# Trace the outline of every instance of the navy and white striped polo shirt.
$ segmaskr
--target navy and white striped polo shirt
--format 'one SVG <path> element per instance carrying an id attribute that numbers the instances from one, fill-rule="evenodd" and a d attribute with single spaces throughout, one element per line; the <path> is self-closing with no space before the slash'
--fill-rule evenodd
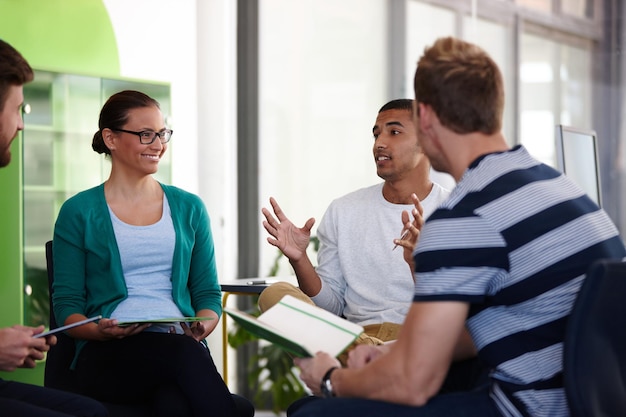
<path id="1" fill-rule="evenodd" d="M 594 260 L 601 258 L 623 258 L 626 251 L 616 228 L 606 214 L 571 181 L 554 169 L 533 159 L 522 145 L 508 151 L 482 156 L 470 166 L 446 202 L 429 217 L 424 227 L 415 253 L 416 269 L 416 287 L 414 301 L 456 300 L 471 303 L 467 325 L 481 357 L 492 369 L 492 396 L 504 416 L 568 416 L 568 411 L 562 379 L 562 354 L 566 322 L 587 269 Z"/>

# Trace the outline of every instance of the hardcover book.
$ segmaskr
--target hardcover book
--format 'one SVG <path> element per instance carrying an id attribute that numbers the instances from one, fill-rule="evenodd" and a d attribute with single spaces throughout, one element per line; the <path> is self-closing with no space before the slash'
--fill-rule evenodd
<path id="1" fill-rule="evenodd" d="M 236 321 L 242 328 L 259 337 L 279 346 L 294 355 L 300 357 L 310 357 L 320 350 L 336 357 L 344 351 L 363 331 L 363 327 L 348 321 L 319 307 L 307 303 L 289 295 L 285 295 L 279 302 L 257 317 L 235 309 L 225 308 L 224 311 Z"/>

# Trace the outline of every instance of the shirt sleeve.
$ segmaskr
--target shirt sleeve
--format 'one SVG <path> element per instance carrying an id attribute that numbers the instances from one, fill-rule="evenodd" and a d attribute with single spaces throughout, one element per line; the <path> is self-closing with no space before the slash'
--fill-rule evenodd
<path id="1" fill-rule="evenodd" d="M 487 296 L 494 293 L 498 286 L 498 280 L 504 279 L 508 273 L 509 265 L 506 242 L 502 235 L 476 214 L 448 216 L 446 210 L 438 210 L 425 225 L 414 255 L 416 280 L 414 301 L 454 300 L 472 302 L 482 301 Z"/>
<path id="2" fill-rule="evenodd" d="M 344 296 L 346 289 L 346 281 L 342 272 L 338 248 L 337 211 L 334 203 L 331 203 L 323 217 L 318 228 L 317 233 L 320 243 L 320 247 L 318 253 L 318 265 L 316 270 L 322 282 L 322 286 L 320 292 L 312 299 L 316 305 L 338 315 L 342 316 L 345 305 Z"/>
<path id="3" fill-rule="evenodd" d="M 185 252 L 185 257 L 189 255 L 188 278 L 188 288 L 191 299 L 190 301 L 194 311 L 185 313 L 195 315 L 198 310 L 207 309 L 214 311 L 218 316 L 222 314 L 221 291 L 218 278 L 215 254 L 215 250 L 209 216 L 204 203 L 196 195 L 188 195 L 187 203 L 191 203 L 192 210 L 188 221 L 182 221 L 180 226 L 187 225 L 181 235 L 185 241 L 183 246 L 191 249 L 190 253 Z M 178 272 L 183 273 L 186 267 L 182 267 Z M 183 294 L 179 294 L 181 300 L 185 298 Z M 182 305 L 186 304 L 183 300 Z"/>

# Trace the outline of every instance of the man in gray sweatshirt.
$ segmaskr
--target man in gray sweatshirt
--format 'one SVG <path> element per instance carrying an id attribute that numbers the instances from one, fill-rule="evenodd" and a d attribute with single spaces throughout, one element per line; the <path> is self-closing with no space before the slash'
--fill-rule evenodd
<path id="1" fill-rule="evenodd" d="M 414 226 L 418 227 L 449 195 L 449 191 L 429 179 L 430 163 L 418 144 L 417 132 L 412 119 L 412 99 L 399 99 L 387 103 L 379 110 L 373 129 L 373 157 L 378 175 L 384 182 L 357 190 L 335 200 L 331 203 L 323 217 L 317 231 L 320 244 L 318 255 L 318 266 L 314 267 L 306 252 L 315 219 L 310 219 L 300 229 L 288 219 L 274 199 L 270 198 L 273 214 L 265 207 L 262 211 L 266 220 L 262 223 L 269 234 L 268 242 L 282 251 L 294 269 L 298 282 L 299 288 L 283 282 L 273 284 L 260 294 L 259 305 L 262 312 L 288 294 L 312 303 L 364 327 L 364 333 L 356 342 L 376 345 L 395 339 L 411 303 L 414 286 L 411 270 L 405 261 L 402 250 L 395 250 L 395 243 L 405 247 L 410 259 L 414 243 L 400 239 L 412 213 Z"/>

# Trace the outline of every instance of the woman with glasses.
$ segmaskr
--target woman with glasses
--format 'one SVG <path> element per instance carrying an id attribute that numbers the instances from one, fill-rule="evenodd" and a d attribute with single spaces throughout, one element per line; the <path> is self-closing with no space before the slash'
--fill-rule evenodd
<path id="1" fill-rule="evenodd" d="M 245 406 L 248 401 L 238 397 L 235 401 L 217 370 L 204 340 L 216 327 L 222 311 L 220 286 L 218 282 L 211 229 L 206 208 L 198 196 L 159 182 L 153 177 L 173 132 L 166 127 L 157 101 L 140 92 L 126 90 L 111 96 L 101 110 L 98 129 L 93 138 L 93 150 L 111 159 L 111 174 L 104 183 L 75 195 L 63 204 L 55 224 L 53 244 L 54 262 L 54 310 L 58 323 L 68 324 L 101 314 L 102 320 L 67 331 L 76 341 L 76 355 L 72 364 L 84 393 L 103 401 L 117 403 L 152 402 L 154 415 L 175 415 L 210 416 L 239 416 L 235 402 Z"/>

